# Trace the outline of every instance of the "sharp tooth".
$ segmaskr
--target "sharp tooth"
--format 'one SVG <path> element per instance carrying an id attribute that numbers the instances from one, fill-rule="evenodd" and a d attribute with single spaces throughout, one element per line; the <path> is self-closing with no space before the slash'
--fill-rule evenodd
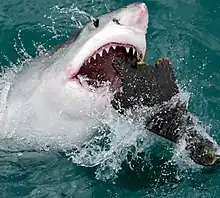
<path id="1" fill-rule="evenodd" d="M 129 53 L 130 48 L 128 47 L 126 47 L 127 54 L 128 53 Z"/>
<path id="2" fill-rule="evenodd" d="M 93 55 L 94 60 L 96 60 L 96 54 Z"/>
<path id="3" fill-rule="evenodd" d="M 107 48 L 105 49 L 107 53 L 109 53 L 109 49 L 111 48 Z"/>
<path id="4" fill-rule="evenodd" d="M 135 54 L 135 50 L 136 49 L 132 48 L 133 52 L 133 56 Z"/>
<path id="5" fill-rule="evenodd" d="M 89 58 L 88 61 L 89 64 L 91 62 L 91 58 Z"/>
<path id="6" fill-rule="evenodd" d="M 116 47 L 117 46 L 112 46 L 115 51 Z"/>
<path id="7" fill-rule="evenodd" d="M 100 51 L 99 53 L 102 58 L 103 51 Z"/>

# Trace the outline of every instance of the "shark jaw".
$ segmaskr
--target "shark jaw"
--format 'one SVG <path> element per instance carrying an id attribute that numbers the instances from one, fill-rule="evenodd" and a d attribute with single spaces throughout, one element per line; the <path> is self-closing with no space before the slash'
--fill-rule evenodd
<path id="1" fill-rule="evenodd" d="M 134 46 L 129 45 L 125 45 L 117 43 L 110 43 L 112 44 L 107 44 L 95 52 L 94 55 L 90 56 L 84 63 L 77 73 L 72 79 L 78 79 L 80 84 L 83 85 L 83 79 L 89 85 L 91 85 L 96 88 L 97 88 L 104 84 L 109 83 L 110 87 L 113 91 L 118 89 L 122 86 L 122 82 L 123 76 L 121 71 L 120 68 L 114 66 L 113 64 L 116 57 L 134 59 L 137 61 L 142 55 L 141 53 L 137 52 L 137 51 Z"/>
<path id="2" fill-rule="evenodd" d="M 97 87 L 104 82 L 109 82 L 114 90 L 121 87 L 121 83 L 122 77 L 119 70 L 113 67 L 114 58 L 117 56 L 130 58 L 140 61 L 144 58 L 146 49 L 146 32 L 148 24 L 148 11 L 146 5 L 143 3 L 134 3 L 111 13 L 97 17 L 99 24 L 95 27 L 93 21 L 87 24 L 81 34 L 86 33 L 90 33 L 91 35 L 86 41 L 83 36 L 79 35 L 79 39 L 77 39 L 76 43 L 83 43 L 75 56 L 69 63 L 69 67 L 65 70 L 67 79 L 77 82 L 81 85 L 93 85 L 93 87 Z"/>

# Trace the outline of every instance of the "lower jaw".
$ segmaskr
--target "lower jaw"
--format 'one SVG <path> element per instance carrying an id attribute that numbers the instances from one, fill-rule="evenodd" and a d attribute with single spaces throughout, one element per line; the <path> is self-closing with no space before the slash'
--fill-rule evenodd
<path id="1" fill-rule="evenodd" d="M 103 91 L 107 90 L 112 94 L 120 90 L 121 85 L 119 81 L 118 83 L 118 80 L 114 80 L 113 82 L 105 81 L 99 81 L 95 79 L 87 79 L 82 76 L 78 75 L 75 76 L 75 77 L 70 80 L 80 85 L 83 88 L 89 91 Z"/>
<path id="2" fill-rule="evenodd" d="M 106 98 L 106 100 L 109 100 L 108 104 L 110 104 L 110 101 L 113 99 L 114 95 L 114 94 L 117 90 L 111 86 L 111 84 L 107 82 L 105 82 L 98 86 L 90 85 L 84 80 L 84 81 L 78 77 L 73 79 L 72 78 L 72 83 L 73 82 L 77 84 L 77 89 L 80 88 L 78 89 L 82 88 L 82 91 L 86 91 L 91 94 L 95 94 L 96 96 Z"/>

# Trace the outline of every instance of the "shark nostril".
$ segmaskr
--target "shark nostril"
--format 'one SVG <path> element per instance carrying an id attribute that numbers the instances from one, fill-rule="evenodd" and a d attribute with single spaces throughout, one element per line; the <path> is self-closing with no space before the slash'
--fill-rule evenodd
<path id="1" fill-rule="evenodd" d="M 139 15 L 141 17 L 147 16 L 146 15 L 146 11 L 144 10 L 140 10 Z"/>
<path id="2" fill-rule="evenodd" d="M 147 12 L 147 8 L 145 4 L 141 4 L 141 7 L 139 13 L 140 16 L 146 16 Z"/>

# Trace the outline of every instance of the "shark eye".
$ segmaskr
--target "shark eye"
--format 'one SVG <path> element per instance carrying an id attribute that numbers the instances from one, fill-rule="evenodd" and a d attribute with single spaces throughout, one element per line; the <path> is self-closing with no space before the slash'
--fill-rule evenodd
<path id="1" fill-rule="evenodd" d="M 93 24 L 96 28 L 99 27 L 99 19 L 93 19 Z"/>
<path id="2" fill-rule="evenodd" d="M 117 24 L 120 25 L 121 25 L 118 19 L 114 18 L 113 17 L 112 21 Z"/>

